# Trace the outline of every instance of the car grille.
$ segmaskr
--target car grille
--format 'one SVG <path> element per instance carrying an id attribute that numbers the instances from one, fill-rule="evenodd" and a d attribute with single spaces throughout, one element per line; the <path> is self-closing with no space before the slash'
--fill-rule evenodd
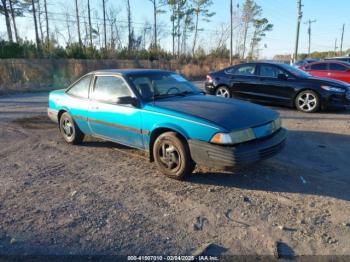
<path id="1" fill-rule="evenodd" d="M 346 99 L 349 99 L 350 101 L 350 91 L 347 91 L 346 95 Z"/>

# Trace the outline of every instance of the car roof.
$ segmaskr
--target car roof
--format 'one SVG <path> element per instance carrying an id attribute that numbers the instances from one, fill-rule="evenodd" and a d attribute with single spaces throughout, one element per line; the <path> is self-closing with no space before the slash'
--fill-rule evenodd
<path id="1" fill-rule="evenodd" d="M 98 70 L 90 72 L 90 74 L 108 74 L 127 75 L 142 75 L 146 74 L 163 73 L 173 73 L 173 72 L 165 70 L 155 69 L 104 69 L 102 70 Z"/>

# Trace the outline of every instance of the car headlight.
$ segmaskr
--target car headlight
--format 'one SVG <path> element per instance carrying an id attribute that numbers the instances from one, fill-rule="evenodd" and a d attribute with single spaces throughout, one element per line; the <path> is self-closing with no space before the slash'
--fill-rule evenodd
<path id="1" fill-rule="evenodd" d="M 229 133 L 218 133 L 213 136 L 211 140 L 212 143 L 219 144 L 235 144 L 244 142 L 252 140 L 256 138 L 254 133 L 253 129 L 249 128 L 247 129 L 236 131 Z"/>
<path id="2" fill-rule="evenodd" d="M 346 91 L 345 90 L 341 88 L 329 86 L 323 85 L 320 87 L 325 90 L 330 91 L 342 93 Z"/>
<path id="3" fill-rule="evenodd" d="M 279 117 L 273 121 L 272 124 L 272 133 L 280 129 L 282 125 L 282 121 L 280 117 Z"/>

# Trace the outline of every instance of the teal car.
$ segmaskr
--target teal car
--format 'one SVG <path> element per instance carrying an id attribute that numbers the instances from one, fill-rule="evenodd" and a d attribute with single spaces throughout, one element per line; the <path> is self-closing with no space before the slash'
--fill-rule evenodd
<path id="1" fill-rule="evenodd" d="M 89 135 L 147 151 L 151 162 L 155 162 L 160 171 L 171 178 L 180 179 L 193 171 L 196 164 L 225 169 L 245 165 L 271 157 L 280 151 L 285 143 L 287 132 L 281 125 L 280 116 L 274 111 L 261 106 L 246 102 L 207 95 L 198 88 L 178 74 L 169 71 L 157 70 L 129 69 L 131 70 L 104 70 L 91 72 L 83 76 L 66 89 L 53 91 L 49 94 L 48 111 L 48 116 L 58 124 L 60 132 L 65 141 L 71 144 L 78 144 L 82 142 L 85 135 Z"/>

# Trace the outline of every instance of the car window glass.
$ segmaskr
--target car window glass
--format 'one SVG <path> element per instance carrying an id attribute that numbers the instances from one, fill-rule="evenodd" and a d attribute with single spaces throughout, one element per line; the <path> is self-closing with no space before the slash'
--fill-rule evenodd
<path id="1" fill-rule="evenodd" d="M 346 67 L 340 64 L 334 63 L 330 63 L 330 70 L 333 71 L 346 71 L 347 69 Z"/>
<path id="2" fill-rule="evenodd" d="M 84 98 L 88 98 L 90 82 L 91 80 L 91 75 L 90 75 L 83 77 L 80 81 L 74 84 L 67 92 L 68 94 L 79 97 Z"/>
<path id="3" fill-rule="evenodd" d="M 255 65 L 242 65 L 244 66 L 236 67 L 236 68 L 232 73 L 232 74 L 239 75 L 248 75 L 246 76 L 254 75 L 255 73 Z"/>
<path id="4" fill-rule="evenodd" d="M 321 63 L 317 64 L 311 65 L 311 70 L 327 70 L 327 64 L 325 63 Z"/>
<path id="5" fill-rule="evenodd" d="M 266 77 L 270 77 L 277 78 L 279 74 L 285 74 L 284 72 L 277 67 L 269 65 L 260 65 L 260 76 Z"/>
<path id="6" fill-rule="evenodd" d="M 232 68 L 227 68 L 225 71 L 225 73 L 230 74 L 234 74 L 235 70 L 236 72 L 237 67 L 230 67 Z"/>
<path id="7" fill-rule="evenodd" d="M 106 102 L 115 102 L 117 101 L 119 97 L 132 96 L 131 92 L 125 82 L 121 78 L 112 76 L 99 76 L 96 78 L 94 91 L 91 97 L 94 99 Z"/>

